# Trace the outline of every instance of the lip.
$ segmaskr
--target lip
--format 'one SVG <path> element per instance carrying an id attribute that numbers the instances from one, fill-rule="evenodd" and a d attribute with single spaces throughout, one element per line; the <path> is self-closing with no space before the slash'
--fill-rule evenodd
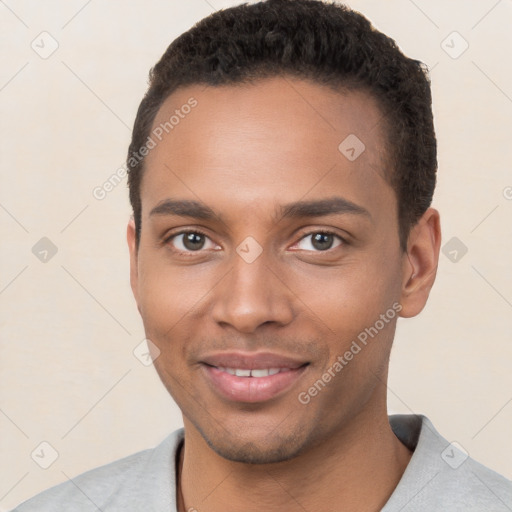
<path id="1" fill-rule="evenodd" d="M 268 401 L 285 393 L 298 381 L 306 369 L 308 363 L 272 353 L 219 353 L 204 357 L 201 366 L 206 379 L 215 392 L 225 399 L 236 402 L 255 403 Z M 240 377 L 228 373 L 218 368 L 254 369 L 271 368 L 280 368 L 287 371 L 263 377 Z"/>
<path id="2" fill-rule="evenodd" d="M 280 368 L 297 369 L 309 362 L 301 361 L 290 357 L 268 352 L 253 353 L 241 352 L 220 352 L 208 355 L 202 358 L 201 362 L 211 366 L 229 368 L 249 369 L 274 368 Z"/>

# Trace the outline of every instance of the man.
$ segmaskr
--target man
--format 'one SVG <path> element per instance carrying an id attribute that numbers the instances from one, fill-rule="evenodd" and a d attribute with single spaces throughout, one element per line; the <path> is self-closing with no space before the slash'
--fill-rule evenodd
<path id="1" fill-rule="evenodd" d="M 184 429 L 171 434 L 161 445 L 81 475 L 24 503 L 16 511 L 284 511 L 512 511 L 512 484 L 450 445 L 424 416 L 387 416 L 386 398 L 388 363 L 397 319 L 415 316 L 423 309 L 435 279 L 441 238 L 438 212 L 431 207 L 437 164 L 429 82 L 422 64 L 404 56 L 390 39 L 375 30 L 365 18 L 343 6 L 311 0 L 272 0 L 216 12 L 174 41 L 151 73 L 150 87 L 139 108 L 128 156 L 130 196 L 134 214 L 127 231 L 131 265 L 131 284 L 159 376 L 183 413 Z"/>

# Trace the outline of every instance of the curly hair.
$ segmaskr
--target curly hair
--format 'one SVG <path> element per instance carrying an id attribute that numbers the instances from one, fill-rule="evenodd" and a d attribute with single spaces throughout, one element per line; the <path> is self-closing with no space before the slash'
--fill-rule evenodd
<path id="1" fill-rule="evenodd" d="M 134 214 L 137 244 L 140 239 L 141 221 L 140 187 L 144 169 L 144 159 L 132 157 L 144 144 L 150 134 L 155 117 L 163 103 L 176 89 L 195 84 L 215 86 L 253 83 L 262 79 L 282 75 L 306 79 L 339 91 L 362 90 L 374 96 L 382 112 L 388 170 L 385 177 L 396 193 L 398 208 L 398 225 L 401 249 L 405 251 L 410 231 L 431 204 L 436 182 L 437 160 L 430 83 L 426 67 L 423 63 L 405 56 L 393 40 L 375 29 L 365 17 L 343 5 L 315 0 L 268 0 L 252 4 L 244 4 L 218 11 L 205 18 L 172 42 L 159 61 L 150 71 L 148 89 L 138 109 L 128 153 L 128 180 L 130 199 Z"/>

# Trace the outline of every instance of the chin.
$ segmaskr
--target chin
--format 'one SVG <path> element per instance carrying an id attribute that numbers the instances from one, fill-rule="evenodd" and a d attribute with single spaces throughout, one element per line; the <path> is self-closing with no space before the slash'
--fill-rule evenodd
<path id="1" fill-rule="evenodd" d="M 208 433 L 198 429 L 203 438 L 210 448 L 221 457 L 234 462 L 240 462 L 248 464 L 269 464 L 287 461 L 296 457 L 304 451 L 309 443 L 303 436 L 292 433 L 285 436 L 281 433 L 275 432 L 271 435 L 264 433 L 260 435 L 248 435 L 247 431 L 239 437 L 235 432 L 230 437 L 223 432 Z"/>
<path id="2" fill-rule="evenodd" d="M 239 443 L 226 443 L 224 442 L 218 443 L 205 438 L 208 445 L 220 456 L 230 461 L 251 464 L 272 464 L 287 461 L 298 456 L 302 450 L 301 447 L 298 448 L 277 443 L 275 447 L 249 442 L 244 443 L 242 439 Z"/>

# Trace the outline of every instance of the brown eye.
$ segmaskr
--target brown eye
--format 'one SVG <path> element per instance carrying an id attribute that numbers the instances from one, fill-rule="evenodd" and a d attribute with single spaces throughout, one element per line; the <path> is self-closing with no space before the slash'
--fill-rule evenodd
<path id="1" fill-rule="evenodd" d="M 319 231 L 311 233 L 302 238 L 297 245 L 298 248 L 302 250 L 318 252 L 326 251 L 342 244 L 345 241 L 340 237 L 332 233 L 324 232 Z"/>
<path id="2" fill-rule="evenodd" d="M 186 249 L 193 251 L 202 249 L 205 244 L 205 239 L 204 235 L 197 233 L 184 233 L 183 236 L 183 244 Z"/>
<path id="3" fill-rule="evenodd" d="M 184 232 L 178 233 L 168 238 L 167 242 L 178 252 L 185 253 L 198 252 L 204 249 L 216 249 L 218 246 L 211 241 L 208 236 L 200 232 L 193 231 Z"/>
<path id="4" fill-rule="evenodd" d="M 312 241 L 311 239 L 312 246 L 319 250 L 327 250 L 331 248 L 333 244 L 334 240 L 334 236 L 330 234 L 322 233 L 317 233 L 312 236 Z"/>

